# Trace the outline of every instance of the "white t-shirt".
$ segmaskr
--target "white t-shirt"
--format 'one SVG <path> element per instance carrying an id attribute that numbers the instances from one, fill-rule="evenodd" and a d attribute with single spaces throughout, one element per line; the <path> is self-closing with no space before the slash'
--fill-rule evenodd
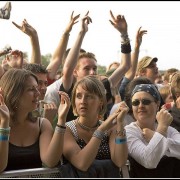
<path id="1" fill-rule="evenodd" d="M 61 78 L 57 80 L 56 81 L 47 87 L 47 89 L 44 99 L 47 103 L 51 103 L 53 102 L 55 103 L 57 107 L 59 107 L 60 101 L 59 95 L 58 92 L 60 88 L 60 86 L 62 83 L 62 78 Z"/>

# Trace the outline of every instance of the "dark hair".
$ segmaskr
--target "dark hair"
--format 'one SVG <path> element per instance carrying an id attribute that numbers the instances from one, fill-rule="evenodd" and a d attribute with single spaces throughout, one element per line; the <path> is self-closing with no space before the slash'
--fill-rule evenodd
<path id="1" fill-rule="evenodd" d="M 44 66 L 40 64 L 34 64 L 28 63 L 30 64 L 25 64 L 23 65 L 23 69 L 29 70 L 30 71 L 34 73 L 35 74 L 40 73 L 45 74 L 49 73 L 48 72 Z"/>

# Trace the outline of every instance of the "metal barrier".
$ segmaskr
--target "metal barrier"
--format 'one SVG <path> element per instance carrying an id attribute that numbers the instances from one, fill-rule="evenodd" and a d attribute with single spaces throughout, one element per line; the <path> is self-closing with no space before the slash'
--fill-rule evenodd
<path id="1" fill-rule="evenodd" d="M 17 170 L 5 171 L 0 174 L 0 178 L 64 178 L 61 175 L 60 171 L 58 167 L 54 168 L 41 168 L 25 169 Z M 122 178 L 129 178 L 129 163 L 127 160 L 127 164 L 121 168 L 120 167 L 120 172 L 122 176 Z"/>
<path id="2" fill-rule="evenodd" d="M 60 173 L 59 168 L 35 168 L 31 169 L 15 170 L 9 171 L 5 171 L 0 174 L 0 178 L 61 178 L 61 177 Z"/>

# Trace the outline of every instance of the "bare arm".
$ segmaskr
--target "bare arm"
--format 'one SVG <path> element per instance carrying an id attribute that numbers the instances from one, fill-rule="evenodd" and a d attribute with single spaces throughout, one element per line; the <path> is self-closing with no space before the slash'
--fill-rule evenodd
<path id="1" fill-rule="evenodd" d="M 136 72 L 138 60 L 139 55 L 139 51 L 142 41 L 142 36 L 145 34 L 147 34 L 147 30 L 141 30 L 141 27 L 140 27 L 137 32 L 136 34 L 135 45 L 134 50 L 131 55 L 131 66 L 130 68 L 125 75 L 125 77 L 129 79 L 130 80 L 134 79 Z"/>
<path id="2" fill-rule="evenodd" d="M 38 34 L 36 30 L 30 25 L 28 23 L 26 19 L 24 19 L 21 26 L 17 24 L 14 22 L 12 22 L 16 27 L 29 36 L 31 41 L 32 51 L 30 63 L 35 64 L 33 63 L 40 64 L 41 64 L 41 54 L 39 42 Z"/>
<path id="3" fill-rule="evenodd" d="M 81 23 L 81 29 L 74 44 L 70 50 L 70 51 L 66 59 L 63 69 L 63 77 L 62 79 L 64 88 L 68 91 L 71 87 L 73 82 L 74 76 L 73 77 L 73 72 L 77 64 L 79 54 L 82 43 L 85 35 L 88 30 L 88 24 L 93 21 L 91 19 L 88 15 L 88 13 L 82 18 Z"/>
<path id="4" fill-rule="evenodd" d="M 111 85 L 111 87 L 116 87 L 124 75 L 128 70 L 130 67 L 130 61 L 131 57 L 130 56 L 130 52 L 126 53 L 123 53 L 121 48 L 121 63 L 120 65 L 113 73 L 108 79 Z M 123 15 L 119 15 L 115 18 L 111 10 L 110 13 L 112 20 L 109 20 L 110 22 L 114 27 L 116 29 L 120 32 L 123 42 L 121 42 L 121 47 L 125 45 L 125 44 L 129 44 L 130 47 L 130 43 L 129 41 L 127 29 L 128 29 L 127 23 L 125 17 Z"/>
<path id="5" fill-rule="evenodd" d="M 48 73 L 48 75 L 50 79 L 54 79 L 56 74 L 58 70 L 60 65 L 63 64 L 63 60 L 64 54 L 66 50 L 69 38 L 69 33 L 71 32 L 73 25 L 77 23 L 78 22 L 77 19 L 78 19 L 80 15 L 73 16 L 74 10 L 71 15 L 70 20 L 63 34 L 55 51 L 53 54 L 49 64 L 47 67 Z"/>
<path id="6" fill-rule="evenodd" d="M 4 129 L 10 128 L 9 127 L 9 123 L 10 117 L 9 110 L 6 105 L 5 105 L 3 96 L 2 95 L 2 91 L 0 88 L 0 129 L 1 129 L 0 133 L 0 137 L 4 139 L 3 141 L 1 138 L 0 143 L 0 157 L 1 161 L 0 166 L 0 172 L 1 172 L 6 168 L 8 161 L 9 144 L 9 143 L 8 139 L 6 139 L 9 135 L 9 133 L 11 133 Z"/>

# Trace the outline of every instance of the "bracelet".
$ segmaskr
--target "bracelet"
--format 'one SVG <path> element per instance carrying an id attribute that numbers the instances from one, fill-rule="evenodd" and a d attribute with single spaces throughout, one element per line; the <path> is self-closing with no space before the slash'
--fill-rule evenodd
<path id="1" fill-rule="evenodd" d="M 123 144 L 127 142 L 127 138 L 115 138 L 115 143 L 118 144 Z"/>
<path id="2" fill-rule="evenodd" d="M 0 141 L 8 141 L 9 139 L 9 135 L 0 135 Z"/>
<path id="3" fill-rule="evenodd" d="M 56 126 L 63 129 L 66 129 L 66 126 L 61 125 L 57 124 Z"/>
<path id="4" fill-rule="evenodd" d="M 127 44 L 131 41 L 130 40 L 128 36 L 128 34 L 125 34 L 121 35 L 121 44 Z"/>
<path id="5" fill-rule="evenodd" d="M 126 135 L 126 130 L 124 129 L 122 130 L 118 130 L 120 131 L 115 130 L 117 131 L 115 132 L 117 136 L 121 136 L 125 137 Z"/>
<path id="6" fill-rule="evenodd" d="M 66 130 L 66 129 L 61 128 L 57 126 L 55 128 L 55 132 L 62 134 L 64 134 Z"/>
<path id="7" fill-rule="evenodd" d="M 97 130 L 95 130 L 92 136 L 93 137 L 95 137 L 101 140 L 102 140 L 104 136 L 104 132 Z"/>
<path id="8" fill-rule="evenodd" d="M 121 44 L 121 53 L 128 54 L 131 52 L 131 47 L 130 43 L 126 43 L 128 44 Z"/>

